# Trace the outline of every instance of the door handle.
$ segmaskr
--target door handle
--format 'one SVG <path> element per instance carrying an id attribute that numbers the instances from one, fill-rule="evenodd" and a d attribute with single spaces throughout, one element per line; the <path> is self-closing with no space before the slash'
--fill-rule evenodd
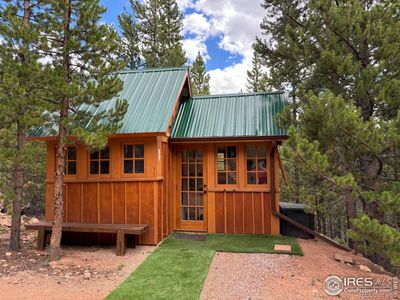
<path id="1" fill-rule="evenodd" d="M 203 189 L 203 193 L 207 193 L 207 186 L 208 185 L 204 184 Z"/>

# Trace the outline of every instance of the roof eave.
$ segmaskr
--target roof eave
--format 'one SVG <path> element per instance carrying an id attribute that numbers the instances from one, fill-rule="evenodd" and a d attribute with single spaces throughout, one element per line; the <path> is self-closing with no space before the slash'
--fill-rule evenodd
<path id="1" fill-rule="evenodd" d="M 193 142 L 205 142 L 226 141 L 267 141 L 271 140 L 279 141 L 283 141 L 288 139 L 288 135 L 280 135 L 278 136 L 236 136 L 214 137 L 196 137 L 176 138 L 170 137 L 169 140 L 172 143 Z"/>

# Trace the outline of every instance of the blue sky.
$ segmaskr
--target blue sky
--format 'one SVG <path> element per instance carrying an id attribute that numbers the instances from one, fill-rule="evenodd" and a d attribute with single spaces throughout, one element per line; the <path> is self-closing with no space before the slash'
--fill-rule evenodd
<path id="1" fill-rule="evenodd" d="M 259 25 L 262 21 L 263 11 L 258 0 L 177 0 L 184 15 L 184 23 L 183 34 L 184 38 L 183 45 L 190 64 L 199 50 L 205 58 L 207 70 L 211 76 L 210 84 L 212 93 L 238 92 L 246 90 L 246 72 L 251 66 L 251 45 L 260 33 Z M 129 0 L 100 0 L 101 4 L 107 8 L 107 12 L 103 16 L 103 22 L 114 24 L 118 29 L 118 22 L 117 17 L 126 7 L 129 11 Z"/>

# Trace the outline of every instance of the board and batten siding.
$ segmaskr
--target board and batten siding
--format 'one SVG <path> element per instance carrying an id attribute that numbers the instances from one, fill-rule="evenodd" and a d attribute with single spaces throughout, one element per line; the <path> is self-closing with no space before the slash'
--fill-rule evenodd
<path id="1" fill-rule="evenodd" d="M 149 230 L 140 237 L 140 244 L 156 244 L 170 233 L 172 229 L 171 219 L 166 212 L 171 205 L 167 201 L 167 188 L 165 174 L 166 168 L 163 164 L 168 158 L 168 146 L 166 138 L 160 137 L 139 138 L 109 139 L 110 155 L 110 175 L 89 175 L 89 152 L 83 144 L 77 144 L 77 172 L 76 176 L 65 175 L 64 222 L 104 223 L 119 224 L 149 224 Z M 138 174 L 123 174 L 122 146 L 124 143 L 145 144 L 144 164 L 145 168 L 144 173 Z M 55 154 L 55 146 L 54 142 L 48 142 L 46 193 L 46 220 L 51 221 L 52 211 L 53 181 Z"/>
<path id="2" fill-rule="evenodd" d="M 219 142 L 203 141 L 197 143 L 206 143 L 206 154 L 207 167 L 203 170 L 207 172 L 206 193 L 204 194 L 205 204 L 207 208 L 207 233 L 239 234 L 271 234 L 275 235 L 280 233 L 279 224 L 279 219 L 272 214 L 271 195 L 271 176 L 275 176 L 275 207 L 279 207 L 279 177 L 278 175 L 279 165 L 277 160 L 275 160 L 275 174 L 271 174 L 271 168 L 270 153 L 272 144 L 271 141 L 248 141 L 238 142 L 233 140 Z M 251 185 L 247 184 L 246 169 L 246 161 L 245 148 L 246 144 L 258 144 L 263 143 L 267 145 L 267 185 Z M 233 185 L 221 185 L 217 184 L 216 157 L 216 150 L 218 145 L 231 146 L 236 146 L 237 156 L 237 184 Z M 180 190 L 179 173 L 177 161 L 181 158 L 176 155 L 177 149 L 186 147 L 191 143 L 187 142 L 179 142 L 172 146 L 173 151 L 171 159 L 172 163 L 170 172 L 175 188 L 170 191 L 172 198 L 178 199 Z M 174 200 L 174 229 L 179 229 L 179 203 Z"/>

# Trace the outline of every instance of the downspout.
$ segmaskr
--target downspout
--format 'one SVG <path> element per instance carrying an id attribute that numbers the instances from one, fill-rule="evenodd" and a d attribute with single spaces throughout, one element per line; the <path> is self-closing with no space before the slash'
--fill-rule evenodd
<path id="1" fill-rule="evenodd" d="M 338 243 L 332 239 L 313 230 L 282 214 L 277 210 L 276 205 L 276 200 L 275 177 L 275 153 L 277 150 L 277 142 L 272 140 L 272 148 L 270 154 L 271 184 L 271 188 L 272 214 L 277 217 L 291 224 L 297 228 L 309 234 L 314 236 L 314 237 L 324 241 L 333 246 L 339 249 L 347 251 L 353 251 L 352 249 L 346 246 L 342 245 Z"/>

